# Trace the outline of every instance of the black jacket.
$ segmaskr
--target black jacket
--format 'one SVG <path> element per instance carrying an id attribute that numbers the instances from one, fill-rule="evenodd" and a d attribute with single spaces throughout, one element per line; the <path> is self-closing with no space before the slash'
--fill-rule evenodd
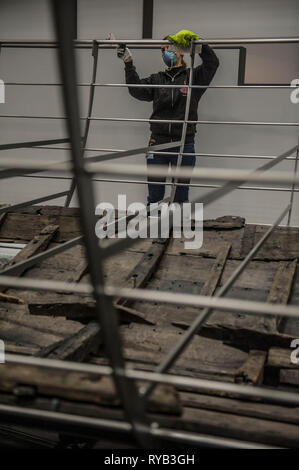
<path id="1" fill-rule="evenodd" d="M 143 88 L 141 87 L 129 88 L 129 92 L 134 98 L 144 101 L 153 101 L 153 112 L 150 119 L 155 120 L 184 120 L 185 116 L 185 111 L 187 91 L 186 85 L 188 84 L 189 80 L 190 69 L 183 68 L 179 68 L 177 74 L 172 77 L 167 71 L 162 71 L 151 75 L 148 78 L 140 79 L 135 67 L 132 62 L 125 63 L 126 84 L 181 84 L 183 88 Z M 193 85 L 209 85 L 212 80 L 219 65 L 219 61 L 212 48 L 207 45 L 203 45 L 200 55 L 202 59 L 202 64 L 194 68 L 193 79 Z M 152 135 L 161 141 L 180 140 L 182 131 L 183 124 L 179 123 L 157 123 L 151 122 L 150 125 Z M 194 121 L 198 120 L 198 116 L 197 112 L 199 100 L 206 90 L 206 88 L 192 89 L 189 116 L 188 120 Z M 193 141 L 196 130 L 196 124 L 188 124 L 187 129 L 186 141 Z"/>

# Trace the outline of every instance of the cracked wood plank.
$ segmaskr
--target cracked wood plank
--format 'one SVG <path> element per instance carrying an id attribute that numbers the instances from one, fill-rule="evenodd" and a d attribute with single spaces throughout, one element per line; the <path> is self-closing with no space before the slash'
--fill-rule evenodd
<path id="1" fill-rule="evenodd" d="M 208 409 L 216 411 L 244 416 L 253 417 L 272 421 L 290 423 L 299 425 L 299 409 L 295 406 L 285 406 L 277 404 L 272 404 L 261 402 L 252 402 L 245 400 L 239 400 L 232 398 L 226 398 L 209 395 L 204 393 L 186 392 L 179 392 L 181 402 L 184 407 L 195 408 Z"/>
<path id="2" fill-rule="evenodd" d="M 33 238 L 16 256 L 5 265 L 3 269 L 4 271 L 17 264 L 30 258 L 35 255 L 40 253 L 45 250 L 48 246 L 51 240 L 52 240 L 60 227 L 57 225 L 48 225 L 40 231 L 40 233 Z M 26 270 L 26 268 L 21 270 L 14 275 L 21 276 Z M 0 287 L 0 291 L 4 292 L 3 291 L 7 289 L 6 287 Z"/>
<path id="3" fill-rule="evenodd" d="M 113 379 L 108 376 L 103 376 L 92 374 L 88 372 L 67 371 L 59 369 L 49 369 L 37 366 L 20 364 L 4 363 L 0 369 L 0 390 L 8 392 L 12 392 L 18 387 L 24 385 L 34 387 L 36 395 L 49 395 L 70 400 L 114 407 L 121 405 L 120 400 L 116 391 Z M 149 410 L 157 412 L 178 414 L 182 411 L 177 392 L 174 387 L 167 385 L 158 385 L 149 401 Z"/>
<path id="4" fill-rule="evenodd" d="M 141 259 L 133 269 L 122 284 L 122 287 L 131 288 L 138 288 L 143 287 L 152 276 L 155 271 L 156 270 L 169 242 L 169 239 L 155 239 L 152 243 L 149 249 L 144 254 Z M 117 309 L 119 306 L 126 306 L 130 303 L 127 299 L 119 298 L 114 300 L 114 305 Z"/>
<path id="5" fill-rule="evenodd" d="M 297 259 L 290 262 L 282 261 L 279 264 L 274 277 L 266 302 L 276 304 L 282 304 L 284 305 L 288 303 L 289 298 L 295 274 L 297 265 Z M 276 316 L 261 316 L 257 324 L 258 328 L 259 326 L 267 332 L 271 334 L 277 333 L 281 318 Z"/>
<path id="6" fill-rule="evenodd" d="M 79 217 L 59 215 L 45 215 L 25 213 L 11 212 L 6 215 L 3 223 L 0 227 L 0 237 L 9 239 L 30 241 L 35 236 L 39 234 L 42 229 L 49 225 L 59 225 L 59 230 L 56 234 L 54 241 L 59 242 L 64 242 L 81 235 L 80 224 Z"/>
<path id="7" fill-rule="evenodd" d="M 250 224 L 246 225 L 245 226 L 243 237 L 241 243 L 241 258 L 245 258 L 253 248 L 255 243 L 255 239 L 256 225 Z"/>
<path id="8" fill-rule="evenodd" d="M 267 366 L 279 368 L 299 369 L 299 362 L 295 363 L 291 362 L 291 355 L 295 348 L 291 348 L 291 343 L 289 343 L 289 349 L 278 348 L 272 347 L 269 349 L 267 362 Z"/>
<path id="9" fill-rule="evenodd" d="M 207 219 L 203 221 L 203 229 L 210 230 L 220 229 L 221 230 L 231 230 L 241 228 L 245 225 L 245 218 L 239 216 L 235 216 L 227 215 L 226 216 L 222 216 L 215 219 Z"/>
<path id="10" fill-rule="evenodd" d="M 281 369 L 279 375 L 279 379 L 281 384 L 286 384 L 290 385 L 297 386 L 299 385 L 299 370 L 291 369 Z"/>
<path id="11" fill-rule="evenodd" d="M 184 369 L 188 376 L 194 373 L 199 377 L 206 378 L 214 377 L 218 379 L 233 382 L 236 373 L 247 358 L 248 354 L 225 345 L 220 341 L 204 338 L 197 335 L 176 362 L 172 372 L 176 368 Z M 121 326 L 120 331 L 122 339 L 124 357 L 130 361 L 140 361 L 145 363 L 158 364 L 175 343 L 180 339 L 181 331 L 171 325 L 154 327 L 132 323 L 129 327 Z"/>
<path id="12" fill-rule="evenodd" d="M 231 244 L 228 243 L 219 249 L 219 252 L 215 262 L 212 267 L 210 276 L 205 283 L 200 292 L 201 295 L 211 296 L 213 295 L 220 280 L 231 248 Z"/>
<path id="13" fill-rule="evenodd" d="M 7 344 L 25 347 L 34 347 L 42 348 L 56 343 L 66 338 L 82 329 L 82 324 L 63 318 L 58 318 L 39 316 L 30 316 L 26 310 L 26 305 L 14 305 L 12 310 L 12 303 L 10 308 L 0 310 L 0 323 L 1 339 Z"/>
<path id="14" fill-rule="evenodd" d="M 266 351 L 254 350 L 250 350 L 247 360 L 244 363 L 240 368 L 236 375 L 236 382 L 240 383 L 242 382 L 254 385 L 260 385 L 263 383 L 264 373 L 264 368 L 267 355 Z"/>
<path id="15" fill-rule="evenodd" d="M 101 343 L 100 332 L 100 327 L 99 323 L 92 321 L 75 333 L 58 342 L 44 348 L 35 355 L 39 357 L 46 357 L 52 359 L 82 361 L 86 359 L 92 351 L 95 353 Z"/>

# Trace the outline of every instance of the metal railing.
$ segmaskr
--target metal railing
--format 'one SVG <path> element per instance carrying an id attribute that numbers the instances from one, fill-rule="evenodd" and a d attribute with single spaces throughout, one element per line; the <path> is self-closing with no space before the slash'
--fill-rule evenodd
<path id="1" fill-rule="evenodd" d="M 71 24 L 73 1 L 52 0 L 55 24 L 58 41 L 0 41 L 1 47 L 57 48 L 61 74 L 61 83 L 43 84 L 10 82 L 9 85 L 22 85 L 63 86 L 65 116 L 0 116 L 1 117 L 63 119 L 67 122 L 68 138 L 0 145 L 0 150 L 23 148 L 70 150 L 71 159 L 63 162 L 52 161 L 42 162 L 1 159 L 0 178 L 21 177 L 71 179 L 71 188 L 67 191 L 0 208 L 0 213 L 66 195 L 66 206 L 70 203 L 77 186 L 83 235 L 1 271 L 0 286 L 20 289 L 93 295 L 96 303 L 96 314 L 102 330 L 106 352 L 112 367 L 35 358 L 6 354 L 6 361 L 18 364 L 30 364 L 42 367 L 89 372 L 100 375 L 108 375 L 113 378 L 124 409 L 126 422 L 74 416 L 56 412 L 36 410 L 0 405 L 0 415 L 8 419 L 13 416 L 33 421 L 41 419 L 57 425 L 84 426 L 94 431 L 106 429 L 132 433 L 142 447 L 158 447 L 164 439 L 202 445 L 229 447 L 259 447 L 258 443 L 245 443 L 240 441 L 165 429 L 152 422 L 144 408 L 149 395 L 158 383 L 172 384 L 176 386 L 187 386 L 194 390 L 211 390 L 235 393 L 245 398 L 257 397 L 265 401 L 299 406 L 298 394 L 261 387 L 254 387 L 166 374 L 169 369 L 215 309 L 258 315 L 299 318 L 299 307 L 236 299 L 228 299 L 223 297 L 274 230 L 287 215 L 290 223 L 296 186 L 299 182 L 297 173 L 299 144 L 277 156 L 196 153 L 196 156 L 265 159 L 270 161 L 252 171 L 219 169 L 210 168 L 189 170 L 181 167 L 182 157 L 187 154 L 183 152 L 188 123 L 281 126 L 298 126 L 299 122 L 272 122 L 192 121 L 188 120 L 192 88 L 202 87 L 192 84 L 195 44 L 299 43 L 299 38 L 230 38 L 194 41 L 191 46 L 191 65 L 184 120 L 163 120 L 154 122 L 182 123 L 182 136 L 180 141 L 154 146 L 128 150 L 116 149 L 86 148 L 91 121 L 103 120 L 112 121 L 152 122 L 148 119 L 92 117 L 94 90 L 96 86 L 139 86 L 127 84 L 104 84 L 96 82 L 99 47 L 113 49 L 120 43 L 130 44 L 134 48 L 157 48 L 169 41 L 151 40 L 91 40 L 73 41 Z M 102 270 L 104 260 L 136 240 L 119 241 L 106 245 L 98 241 L 94 232 L 95 222 L 95 204 L 92 181 L 118 181 L 126 183 L 147 184 L 147 181 L 111 179 L 111 175 L 138 177 L 160 176 L 171 177 L 171 194 L 167 201 L 173 202 L 175 188 L 181 185 L 177 178 L 192 178 L 204 182 L 220 182 L 224 185 L 206 184 L 193 184 L 189 186 L 213 188 L 199 200 L 206 205 L 237 189 L 284 191 L 290 192 L 290 201 L 273 224 L 245 258 L 214 297 L 143 289 L 120 288 L 116 286 L 105 285 Z M 117 315 L 112 302 L 115 297 L 152 302 L 158 302 L 203 308 L 193 323 L 154 372 L 144 372 L 128 369 L 123 358 L 121 341 L 118 330 Z M 18 278 L 16 274 L 25 268 L 29 268 L 47 257 L 60 253 L 81 242 L 85 243 L 89 268 L 91 284 L 73 284 L 50 280 Z M 178 156 L 177 167 L 169 170 L 162 166 L 148 169 L 141 165 L 113 165 L 108 161 L 148 152 L 164 154 L 161 149 L 179 147 L 179 152 L 169 152 Z M 76 77 L 74 47 L 91 49 L 93 60 L 92 79 L 90 83 L 77 84 Z M 79 86 L 90 86 L 87 117 L 80 117 L 77 91 Z M 264 172 L 285 160 L 295 161 L 293 172 Z M 217 85 L 203 88 L 263 88 L 290 89 L 288 86 L 253 86 Z M 42 171 L 71 172 L 72 176 L 33 175 Z M 245 182 L 286 185 L 288 188 L 278 187 L 244 186 Z M 88 158 L 84 156 L 86 151 L 97 151 L 105 153 Z M 84 134 L 81 139 L 80 120 L 85 120 Z M 67 142 L 70 148 L 48 146 Z M 136 383 L 141 380 L 148 384 L 139 389 Z M 103 179 L 104 174 L 110 175 L 110 179 Z M 100 178 L 94 178 L 94 174 L 100 174 Z"/>

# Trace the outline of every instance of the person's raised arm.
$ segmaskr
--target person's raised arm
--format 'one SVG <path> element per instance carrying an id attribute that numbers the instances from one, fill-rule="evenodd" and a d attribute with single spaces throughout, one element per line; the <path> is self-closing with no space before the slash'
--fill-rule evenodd
<path id="1" fill-rule="evenodd" d="M 193 85 L 209 85 L 213 78 L 219 65 L 219 60 L 212 48 L 208 44 L 203 44 L 201 51 L 199 54 L 202 59 L 202 64 L 194 68 L 194 74 Z"/>
<path id="2" fill-rule="evenodd" d="M 141 79 L 140 78 L 133 63 L 132 55 L 129 49 L 124 46 L 120 46 L 117 50 L 117 56 L 123 60 L 125 65 L 125 75 L 127 84 L 136 84 L 140 85 L 145 84 L 152 84 L 152 76 L 147 78 Z M 133 87 L 128 88 L 130 95 L 139 100 L 146 101 L 153 101 L 153 88 Z"/>

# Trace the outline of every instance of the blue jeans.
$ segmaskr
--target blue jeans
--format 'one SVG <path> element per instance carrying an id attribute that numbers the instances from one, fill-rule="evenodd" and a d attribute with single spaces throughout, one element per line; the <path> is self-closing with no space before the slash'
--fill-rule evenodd
<path id="1" fill-rule="evenodd" d="M 179 152 L 180 147 L 175 147 L 173 148 L 161 150 L 166 155 L 154 154 L 147 154 L 146 158 L 148 169 L 152 165 L 164 165 L 168 167 L 170 165 L 176 167 L 178 155 L 167 154 L 167 152 Z M 147 197 L 148 204 L 160 201 L 164 198 L 165 190 L 165 184 L 149 184 L 148 185 L 148 199 Z M 174 201 L 180 203 L 188 201 L 189 185 L 191 179 L 180 179 L 177 183 L 185 183 L 187 186 L 177 186 L 175 194 Z M 181 165 L 183 167 L 189 167 L 193 168 L 195 164 L 195 155 L 187 156 L 183 155 Z M 185 144 L 183 152 L 186 153 L 195 153 L 194 141 Z M 164 177 L 152 177 L 148 176 L 148 181 L 159 182 L 163 183 L 167 179 Z"/>

